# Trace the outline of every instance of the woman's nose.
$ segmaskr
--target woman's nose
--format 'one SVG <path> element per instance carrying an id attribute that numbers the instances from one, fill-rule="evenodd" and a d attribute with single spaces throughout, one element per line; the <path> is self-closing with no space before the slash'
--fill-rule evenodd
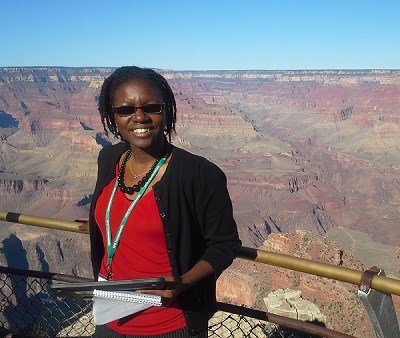
<path id="1" fill-rule="evenodd" d="M 133 115 L 131 120 L 138 122 L 146 121 L 150 119 L 149 115 L 142 110 L 142 108 L 138 107 L 140 108 L 136 108 L 136 110 L 134 114 Z"/>

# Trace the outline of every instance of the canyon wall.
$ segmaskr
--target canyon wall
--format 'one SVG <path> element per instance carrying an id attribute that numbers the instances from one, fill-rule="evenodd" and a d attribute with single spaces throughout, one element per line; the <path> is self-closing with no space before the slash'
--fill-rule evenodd
<path id="1" fill-rule="evenodd" d="M 400 72 L 396 70 L 307 70 L 301 71 L 160 71 L 168 80 L 175 94 L 178 108 L 177 134 L 173 139 L 174 144 L 210 159 L 222 168 L 226 175 L 241 238 L 245 246 L 275 249 L 301 244 L 295 231 L 301 230 L 324 241 L 327 236 L 339 244 L 335 256 L 346 250 L 364 264 L 382 266 L 388 276 L 400 277 L 398 266 L 400 239 L 400 178 Z M 18 67 L 0 69 L 0 210 L 52 217 L 68 220 L 86 218 L 95 181 L 97 154 L 103 145 L 117 141 L 106 137 L 96 109 L 100 86 L 113 68 L 80 68 Z M 24 262 L 9 261 L 10 257 L 3 254 L 0 259 L 5 264 L 16 263 L 33 269 L 46 267 L 49 271 L 89 275 L 88 238 L 35 229 L 2 223 L 3 249 L 13 243 L 30 253 Z M 299 287 L 305 297 L 312 298 L 315 291 L 321 289 L 320 282 L 301 277 L 269 269 L 254 268 L 257 274 L 265 274 L 265 281 L 257 292 L 251 277 L 253 265 L 236 263 L 221 280 L 221 297 L 230 297 L 236 302 L 264 307 L 259 301 L 274 289 Z M 389 259 L 374 259 L 370 254 L 379 247 L 379 255 Z M 320 258 L 322 253 L 310 250 L 308 258 Z M 334 310 L 346 308 L 345 300 Z M 343 260 L 344 264 L 353 264 L 353 260 Z M 372 249 L 366 253 L 363 243 Z M 349 292 L 337 289 L 334 294 Z"/>
<path id="2" fill-rule="evenodd" d="M 400 107 L 400 72 L 395 70 L 315 70 L 311 71 L 160 71 L 170 83 L 176 96 L 178 111 L 177 134 L 173 141 L 177 145 L 209 158 L 221 167 L 226 173 L 239 227 L 246 245 L 257 245 L 272 232 L 291 232 L 299 228 L 323 235 L 339 225 L 371 234 L 373 239 L 383 244 L 400 245 L 399 202 L 400 135 L 399 131 Z M 87 215 L 87 204 L 94 185 L 97 153 L 104 144 L 115 141 L 106 138 L 96 109 L 100 86 L 113 68 L 74 68 L 22 67 L 18 68 L 0 68 L 0 118 L 1 124 L 0 193 L 3 197 L 0 204 L 3 209 L 46 216 L 55 212 L 61 217 L 80 218 Z"/>

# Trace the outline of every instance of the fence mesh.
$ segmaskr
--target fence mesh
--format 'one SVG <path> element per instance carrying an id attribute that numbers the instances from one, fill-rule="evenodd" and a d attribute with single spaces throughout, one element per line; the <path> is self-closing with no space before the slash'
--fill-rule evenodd
<path id="1" fill-rule="evenodd" d="M 95 327 L 92 320 L 92 305 L 91 301 L 84 299 L 61 298 L 55 296 L 48 286 L 53 283 L 52 279 L 18 275 L 0 272 L 0 337 L 89 337 L 93 334 Z M 237 337 L 256 338 L 261 337 L 288 338 L 311 337 L 300 332 L 293 331 L 265 321 L 226 312 L 217 312 L 210 321 L 209 326 L 208 336 L 214 338 Z"/>
<path id="2" fill-rule="evenodd" d="M 94 330 L 94 326 L 91 320 L 91 304 L 88 300 L 82 299 L 57 298 L 49 289 L 49 285 L 53 282 L 48 279 L 25 276 L 11 275 L 2 273 L 0 276 L 0 324 L 4 333 L 11 333 L 26 337 L 65 337 L 90 336 Z"/>

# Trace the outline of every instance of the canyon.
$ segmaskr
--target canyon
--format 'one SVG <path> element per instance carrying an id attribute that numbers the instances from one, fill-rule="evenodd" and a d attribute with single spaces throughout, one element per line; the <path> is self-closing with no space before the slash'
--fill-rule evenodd
<path id="1" fill-rule="evenodd" d="M 170 83 L 177 100 L 177 133 L 173 139 L 173 144 L 210 159 L 226 173 L 235 216 L 243 245 L 297 255 L 301 257 L 362 269 L 375 265 L 384 269 L 388 277 L 400 278 L 399 262 L 400 256 L 400 70 L 206 71 L 179 71 L 159 70 Z M 0 69 L 0 210 L 68 220 L 86 218 L 96 177 L 98 151 L 105 145 L 117 141 L 106 137 L 96 109 L 101 84 L 114 69 L 109 68 L 16 67 Z M 346 318 L 345 330 L 367 338 L 370 329 L 366 316 L 355 314 L 361 306 L 356 297 L 356 288 L 272 267 L 237 260 L 219 279 L 219 298 L 265 309 L 263 300 L 269 292 L 285 288 L 302 291 L 302 296 L 318 305 L 327 319 L 329 327 L 341 329 L 333 318 L 341 310 Z M 0 265 L 64 273 L 90 277 L 88 236 L 1 222 L 1 240 Z M 230 285 L 236 285 L 241 295 L 236 295 Z M 256 277 L 263 276 L 263 284 Z"/>

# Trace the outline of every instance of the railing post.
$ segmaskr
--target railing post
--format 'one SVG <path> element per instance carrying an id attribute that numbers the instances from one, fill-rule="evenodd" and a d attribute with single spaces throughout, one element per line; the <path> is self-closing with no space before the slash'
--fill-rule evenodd
<path id="1" fill-rule="evenodd" d="M 371 288 L 372 278 L 376 275 L 386 276 L 383 270 L 376 267 L 373 267 L 368 270 L 364 271 L 358 291 L 358 296 L 366 309 L 376 334 L 376 338 L 396 338 L 400 337 L 400 332 L 392 297 L 391 294 L 382 293 Z"/>

